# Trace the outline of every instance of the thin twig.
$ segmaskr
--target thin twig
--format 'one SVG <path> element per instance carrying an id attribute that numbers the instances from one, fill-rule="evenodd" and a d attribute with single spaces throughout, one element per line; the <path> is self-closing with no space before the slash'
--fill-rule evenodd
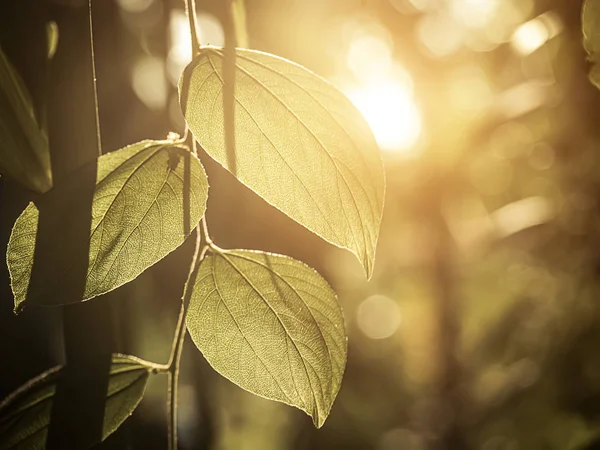
<path id="1" fill-rule="evenodd" d="M 94 101 L 95 114 L 96 128 L 98 150 L 98 156 L 102 156 L 102 151 L 101 134 L 100 127 L 99 108 L 97 86 L 97 80 L 95 58 L 93 32 L 92 4 L 92 0 L 89 0 L 89 17 L 90 39 L 92 70 Z"/>
<path id="2" fill-rule="evenodd" d="M 195 0 L 186 0 L 185 4 L 186 6 L 186 13 L 188 18 L 190 30 L 191 37 L 192 51 L 192 59 L 199 53 L 200 47 L 198 28 L 196 20 L 196 13 Z"/>
<path id="3" fill-rule="evenodd" d="M 190 301 L 200 264 L 206 253 L 207 246 L 201 251 L 202 236 L 201 227 L 199 224 L 195 229 L 196 238 L 195 241 L 195 247 L 190 268 L 190 272 L 185 286 L 174 339 L 170 357 L 167 365 L 169 390 L 168 391 L 168 413 L 169 417 L 168 424 L 169 450 L 177 450 L 177 408 L 178 386 L 179 370 L 180 362 L 186 330 L 185 318 L 188 306 Z"/>
<path id="4" fill-rule="evenodd" d="M 208 236 L 206 221 L 204 216 L 199 224 L 195 229 L 195 247 L 190 266 L 189 275 L 184 290 L 171 352 L 167 366 L 168 380 L 168 450 L 177 450 L 178 446 L 177 419 L 177 408 L 179 373 L 180 362 L 186 333 L 186 314 L 200 265 L 208 249 L 208 245 L 202 246 L 203 235 L 206 242 L 211 242 Z M 193 59 L 199 52 L 199 43 L 196 18 L 195 0 L 186 0 L 186 11 L 189 21 Z M 194 137 L 192 135 L 192 153 L 197 156 L 197 145 Z M 190 190 L 189 180 L 184 189 Z M 185 137 L 188 137 L 188 129 L 186 125 Z"/>

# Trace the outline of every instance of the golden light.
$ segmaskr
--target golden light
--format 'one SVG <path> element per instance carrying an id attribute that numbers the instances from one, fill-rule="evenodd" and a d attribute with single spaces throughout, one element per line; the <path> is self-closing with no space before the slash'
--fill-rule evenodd
<path id="1" fill-rule="evenodd" d="M 562 23 L 559 17 L 554 13 L 549 11 L 519 26 L 512 36 L 511 43 L 514 49 L 522 55 L 527 55 L 532 53 L 546 43 L 550 39 L 559 34 L 562 30 Z"/>
<path id="2" fill-rule="evenodd" d="M 388 44 L 382 39 L 372 35 L 364 35 L 354 38 L 348 47 L 347 61 L 347 65 L 357 78 L 364 80 L 368 80 L 389 72 L 392 65 L 392 50 Z"/>
<path id="3" fill-rule="evenodd" d="M 440 13 L 438 14 L 430 14 L 423 16 L 417 25 L 416 31 L 419 41 L 435 56 L 441 57 L 449 55 L 459 49 L 464 41 L 465 35 L 463 29 L 452 17 Z"/>
<path id="4" fill-rule="evenodd" d="M 169 27 L 170 31 L 170 48 L 167 59 L 167 70 L 170 80 L 173 84 L 177 84 L 182 71 L 191 60 L 191 41 L 188 20 L 183 10 L 173 10 L 171 14 Z M 220 46 L 224 45 L 224 32 L 221 24 L 214 16 L 203 12 L 198 12 L 197 17 L 197 22 L 199 33 L 199 37 L 201 45 L 213 45 Z"/>
<path id="5" fill-rule="evenodd" d="M 499 5 L 499 0 L 452 0 L 450 3 L 450 10 L 453 17 L 464 24 L 467 28 L 482 28 L 486 26 L 495 18 L 497 9 Z"/>
<path id="6" fill-rule="evenodd" d="M 164 72 L 164 64 L 161 58 L 146 56 L 136 62 L 133 68 L 131 76 L 132 88 L 139 99 L 151 110 L 162 110 L 166 106 L 167 98 L 167 84 Z"/>
<path id="7" fill-rule="evenodd" d="M 385 296 L 381 295 L 374 295 L 361 302 L 357 310 L 357 323 L 359 328 L 365 335 L 371 339 L 384 339 L 393 335 L 397 330 L 401 322 L 400 308 L 396 302 Z"/>
<path id="8" fill-rule="evenodd" d="M 493 103 L 494 93 L 484 70 L 480 67 L 476 65 L 468 65 L 459 68 L 453 71 L 449 78 L 449 85 L 453 87 L 449 92 L 449 96 L 456 112 L 469 118 L 482 112 Z"/>
<path id="9" fill-rule="evenodd" d="M 535 19 L 525 23 L 518 28 L 513 35 L 511 45 L 521 54 L 526 55 L 531 53 L 543 45 L 549 38 L 549 34 L 547 29 L 541 21 Z"/>
<path id="10" fill-rule="evenodd" d="M 535 80 L 526 81 L 510 88 L 499 94 L 496 100 L 495 107 L 499 114 L 507 118 L 513 118 L 521 116 L 530 112 L 544 105 L 547 101 L 549 97 L 549 90 L 553 87 L 553 83 L 548 81 L 535 79 Z"/>
<path id="11" fill-rule="evenodd" d="M 422 126 L 420 112 L 415 102 L 410 88 L 397 79 L 392 78 L 370 83 L 364 86 L 349 90 L 346 92 L 350 99 L 361 112 L 370 126 L 378 143 L 382 149 L 391 152 L 406 153 L 414 147 L 421 133 Z"/>
<path id="12" fill-rule="evenodd" d="M 346 64 L 358 82 L 344 90 L 350 99 L 361 112 L 369 124 L 380 147 L 386 151 L 403 153 L 413 148 L 421 133 L 421 115 L 412 95 L 412 80 L 408 72 L 393 61 L 392 41 L 387 39 L 384 30 L 377 34 L 361 32 L 355 34 L 348 46 Z"/>
<path id="13" fill-rule="evenodd" d="M 118 0 L 117 2 L 121 8 L 125 11 L 129 13 L 139 13 L 144 11 L 148 9 L 152 4 L 154 0 Z"/>

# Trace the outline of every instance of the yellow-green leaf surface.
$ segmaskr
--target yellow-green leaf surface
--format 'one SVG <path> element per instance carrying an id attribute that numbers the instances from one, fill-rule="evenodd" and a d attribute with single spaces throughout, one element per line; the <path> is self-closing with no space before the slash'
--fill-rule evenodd
<path id="1" fill-rule="evenodd" d="M 370 277 L 372 272 L 383 206 L 384 176 L 380 154 L 372 133 L 362 116 L 349 100 L 327 81 L 310 71 L 290 61 L 262 52 L 236 49 L 234 130 L 235 138 L 235 163 L 228 157 L 225 142 L 223 97 L 224 89 L 224 57 L 222 48 L 205 47 L 184 72 L 179 84 L 181 107 L 191 131 L 207 153 L 235 175 L 239 180 L 281 211 L 327 241 L 355 253 Z"/>
<path id="2" fill-rule="evenodd" d="M 586 0 L 583 6 L 582 17 L 582 21 L 584 46 L 589 55 L 592 62 L 594 63 L 590 71 L 589 76 L 592 83 L 598 88 L 600 88 L 600 68 L 597 63 L 600 63 L 600 0 Z"/>
<path id="3" fill-rule="evenodd" d="M 48 191 L 52 186 L 52 179 L 48 141 L 45 133 L 41 130 L 35 115 L 33 104 L 27 89 L 21 78 L 0 47 L 0 172 L 12 178 L 33 190 L 40 193 Z"/>
<path id="4" fill-rule="evenodd" d="M 246 250 L 220 251 L 206 258 L 201 264 L 187 315 L 187 326 L 193 341 L 214 369 L 239 386 L 255 394 L 294 406 L 309 414 L 318 428 L 324 423 L 339 390 L 345 366 L 347 350 L 343 316 L 334 292 L 327 283 L 315 270 L 296 260 L 285 256 Z"/>
<path id="5" fill-rule="evenodd" d="M 52 404 L 58 382 L 61 375 L 62 367 L 56 367 L 31 380 L 8 397 L 0 406 L 0 450 L 43 450 L 45 446 L 50 419 Z M 109 378 L 104 417 L 102 440 L 106 439 L 113 432 L 130 416 L 143 397 L 149 375 L 153 369 L 137 358 L 123 355 L 113 355 Z"/>
<path id="6" fill-rule="evenodd" d="M 103 156 L 98 160 L 96 189 L 93 197 L 89 261 L 83 301 L 112 290 L 134 279 L 146 269 L 157 262 L 180 245 L 204 214 L 208 192 L 208 182 L 203 167 L 197 158 L 190 154 L 190 172 L 189 227 L 185 227 L 183 190 L 185 157 L 189 151 L 168 141 L 142 141 Z M 33 290 L 29 285 L 31 275 L 39 213 L 35 205 L 31 202 L 16 222 L 9 241 L 7 259 L 16 310 L 27 300 L 46 305 L 61 304 L 60 290 L 68 281 L 75 265 L 67 261 L 59 273 L 44 273 L 44 282 L 36 284 Z M 63 231 L 71 225 L 66 206 L 58 203 L 52 212 L 57 221 L 55 226 Z M 75 176 L 72 185 L 78 180 Z M 68 188 L 76 189 L 76 185 Z"/>

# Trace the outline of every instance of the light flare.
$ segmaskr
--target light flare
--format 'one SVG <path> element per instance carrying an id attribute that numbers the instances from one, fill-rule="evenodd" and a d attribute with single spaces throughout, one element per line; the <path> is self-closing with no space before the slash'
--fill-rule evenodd
<path id="1" fill-rule="evenodd" d="M 382 149 L 389 152 L 408 153 L 416 144 L 421 133 L 422 127 L 420 112 L 415 102 L 410 88 L 398 80 L 389 78 L 351 89 L 346 92 L 350 99 L 363 115 L 370 126 L 378 143 Z"/>

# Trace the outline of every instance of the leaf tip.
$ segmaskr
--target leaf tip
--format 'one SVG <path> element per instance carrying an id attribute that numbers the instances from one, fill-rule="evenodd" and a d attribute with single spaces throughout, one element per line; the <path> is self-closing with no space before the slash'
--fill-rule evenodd
<path id="1" fill-rule="evenodd" d="M 318 413 L 311 417 L 313 418 L 312 419 L 313 423 L 316 429 L 318 429 L 322 428 L 326 420 L 328 415 L 327 414 L 323 415 L 322 415 Z"/>
<path id="2" fill-rule="evenodd" d="M 26 305 L 25 301 L 19 301 L 15 299 L 15 305 L 13 311 L 14 315 L 18 315 L 22 312 Z"/>

